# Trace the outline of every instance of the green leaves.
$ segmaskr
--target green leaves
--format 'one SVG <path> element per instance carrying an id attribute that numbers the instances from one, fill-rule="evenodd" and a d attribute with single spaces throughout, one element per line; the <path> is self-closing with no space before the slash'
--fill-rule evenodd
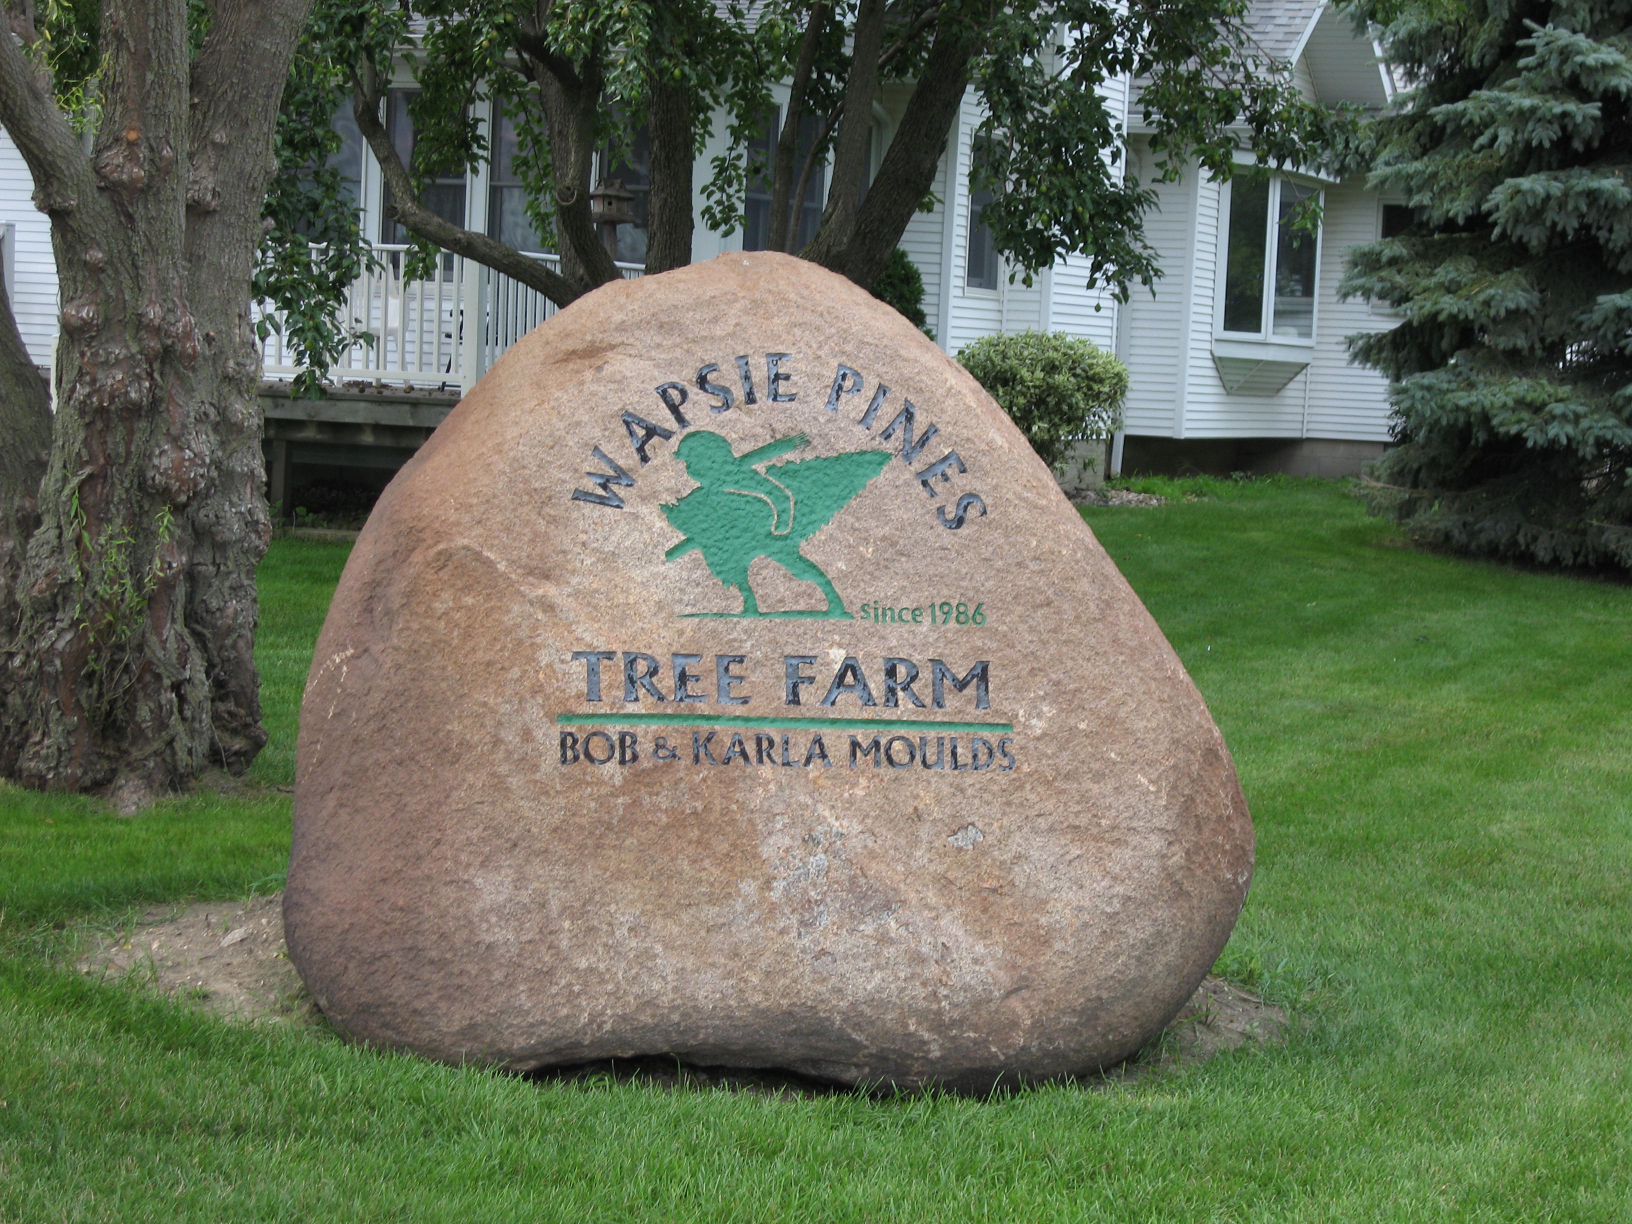
<path id="1" fill-rule="evenodd" d="M 1061 333 L 1026 332 L 986 337 L 959 351 L 958 359 L 1014 421 L 1039 455 L 1051 468 L 1062 461 L 1076 442 L 1109 438 L 1121 425 L 1121 407 L 1128 388 L 1128 373 L 1123 364 L 1085 339 Z"/>
<path id="2" fill-rule="evenodd" d="M 316 5 L 287 83 L 274 139 L 274 153 L 282 172 L 275 176 L 264 205 L 267 228 L 253 280 L 254 299 L 273 303 L 279 315 L 259 318 L 256 328 L 263 340 L 277 327 L 303 370 L 293 381 L 293 394 L 304 399 L 321 397 L 323 375 L 350 344 L 374 340 L 337 309 L 350 286 L 375 259 L 358 226 L 358 206 L 331 160 L 343 143 L 330 118 L 350 94 L 351 66 L 361 58 L 390 54 L 391 41 L 401 27 L 382 10 L 385 28 L 371 23 L 364 9 L 321 3 Z"/>
<path id="3" fill-rule="evenodd" d="M 1483 207 L 1497 239 L 1510 239 L 1537 253 L 1552 244 L 1574 242 L 1578 236 L 1595 240 L 1604 250 L 1607 263 L 1617 271 L 1632 273 L 1632 162 L 1617 166 L 1573 167 L 1506 179 L 1490 191 Z"/>
<path id="4" fill-rule="evenodd" d="M 44 0 L 36 6 L 20 9 L 14 29 L 20 34 L 31 25 L 28 36 L 23 37 L 26 54 L 49 75 L 57 104 L 82 133 L 94 123 L 97 78 L 103 67 L 100 45 L 100 0 Z"/>
<path id="5" fill-rule="evenodd" d="M 871 287 L 873 295 L 893 307 L 914 324 L 933 338 L 923 306 L 925 292 L 921 273 L 906 251 L 898 246 L 892 254 L 890 261 Z"/>

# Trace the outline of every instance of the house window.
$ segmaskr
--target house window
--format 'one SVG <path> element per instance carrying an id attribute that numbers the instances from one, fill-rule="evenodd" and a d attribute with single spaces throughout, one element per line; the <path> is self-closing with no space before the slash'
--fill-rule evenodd
<path id="1" fill-rule="evenodd" d="M 334 114 L 331 124 L 341 140 L 340 148 L 329 156 L 327 163 L 339 173 L 342 191 L 352 202 L 354 208 L 361 209 L 363 166 L 365 142 L 356 121 L 349 99 Z"/>
<path id="2" fill-rule="evenodd" d="M 340 194 L 351 202 L 353 212 L 361 211 L 364 142 L 349 100 L 335 111 L 331 119 L 331 128 L 340 136 L 340 147 L 326 157 L 326 165 L 338 173 Z M 326 241 L 325 237 L 308 218 L 299 225 L 299 232 L 316 241 Z M 315 181 L 310 175 L 301 175 L 301 183 L 308 188 L 315 186 Z"/>
<path id="3" fill-rule="evenodd" d="M 516 164 L 519 156 L 519 144 L 514 120 L 494 102 L 492 154 L 490 173 L 488 217 L 488 235 L 514 249 L 523 252 L 542 253 L 551 251 L 554 245 L 539 234 L 527 214 L 527 194 Z"/>
<path id="4" fill-rule="evenodd" d="M 748 142 L 749 173 L 745 203 L 746 221 L 743 250 L 764 250 L 769 244 L 772 191 L 772 168 L 781 121 L 779 108 L 770 108 L 759 135 Z M 790 205 L 791 219 L 795 227 L 793 249 L 797 251 L 813 240 L 820 225 L 825 195 L 826 169 L 822 166 L 813 166 L 803 199 Z M 801 117 L 796 145 L 793 172 L 796 184 L 815 139 L 818 120 L 807 114 Z"/>
<path id="5" fill-rule="evenodd" d="M 1281 179 L 1237 179 L 1231 183 L 1221 331 L 1261 338 L 1308 340 L 1313 338 L 1319 235 L 1292 227 L 1297 208 L 1316 194 L 1315 190 Z"/>
<path id="6" fill-rule="evenodd" d="M 463 227 L 465 223 L 466 181 L 462 175 L 428 178 L 420 191 L 421 200 L 428 210 L 450 223 Z M 392 90 L 386 96 L 386 128 L 394 148 L 405 166 L 410 166 L 415 142 L 413 124 L 409 109 L 411 101 L 419 95 L 417 90 Z M 386 217 L 382 225 L 382 241 L 388 243 L 407 243 L 412 241 L 412 235 L 405 226 Z M 385 188 L 385 203 L 388 209 L 392 201 L 388 183 Z"/>
<path id="7" fill-rule="evenodd" d="M 601 155 L 602 178 L 621 181 L 623 188 L 635 197 L 628 206 L 636 219 L 634 223 L 620 224 L 617 228 L 615 259 L 621 262 L 645 265 L 649 230 L 650 166 L 650 146 L 647 126 L 642 125 L 631 135 L 628 146 L 621 154 L 615 147 L 608 147 Z"/>
<path id="8" fill-rule="evenodd" d="M 966 288 L 993 290 L 999 289 L 1000 259 L 982 215 L 985 207 L 994 201 L 995 194 L 990 187 L 975 187 L 973 171 L 984 163 L 986 145 L 983 137 L 977 137 L 971 152 L 970 201 L 966 253 Z"/>

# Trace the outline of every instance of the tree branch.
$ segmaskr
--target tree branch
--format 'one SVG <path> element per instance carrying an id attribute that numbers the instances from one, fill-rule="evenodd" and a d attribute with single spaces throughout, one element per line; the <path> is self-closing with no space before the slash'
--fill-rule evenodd
<path id="1" fill-rule="evenodd" d="M 561 307 L 581 296 L 581 289 L 548 266 L 482 234 L 448 222 L 424 206 L 378 115 L 383 94 L 372 65 L 363 61 L 354 70 L 353 112 L 360 130 L 380 166 L 393 200 L 387 212 L 417 235 L 453 253 L 474 260 L 541 293 Z"/>
<path id="2" fill-rule="evenodd" d="M 932 25 L 940 13 L 940 5 L 930 5 L 914 19 L 902 33 L 899 39 L 879 56 L 878 71 L 881 78 L 892 62 L 910 48 L 920 34 Z"/>
<path id="3" fill-rule="evenodd" d="M 28 59 L 8 29 L 0 35 L 0 125 L 6 129 L 28 166 L 35 185 L 35 206 L 54 217 L 67 214 L 94 194 L 94 177 L 76 134 L 57 105 L 48 76 Z"/>
<path id="4" fill-rule="evenodd" d="M 790 199 L 797 202 L 801 210 L 813 175 L 820 160 L 820 156 L 833 126 L 838 121 L 839 109 L 835 109 L 824 118 L 808 150 Z M 798 237 L 799 227 L 792 224 L 790 220 L 781 249 L 791 254 Z"/>
<path id="5" fill-rule="evenodd" d="M 584 83 L 571 61 L 553 50 L 549 45 L 542 31 L 542 20 L 534 22 L 524 20 L 516 24 L 514 40 L 517 49 L 551 74 L 567 89 L 581 89 Z"/>
<path id="6" fill-rule="evenodd" d="M 40 37 L 36 20 L 36 10 L 33 0 L 21 0 L 5 9 L 10 30 L 26 47 L 33 47 Z"/>
<path id="7" fill-rule="evenodd" d="M 817 131 L 802 166 L 800 174 L 789 200 L 784 209 L 790 217 L 782 246 L 773 248 L 792 252 L 799 228 L 792 224 L 790 206 L 792 201 L 803 201 L 823 148 L 835 124 L 839 122 L 844 110 L 843 100 L 827 113 Z M 878 77 L 882 79 L 890 63 L 909 48 L 916 36 L 932 25 L 939 12 L 939 5 L 931 5 L 919 14 L 893 45 L 879 56 Z M 773 197 L 773 217 L 777 215 Z"/>

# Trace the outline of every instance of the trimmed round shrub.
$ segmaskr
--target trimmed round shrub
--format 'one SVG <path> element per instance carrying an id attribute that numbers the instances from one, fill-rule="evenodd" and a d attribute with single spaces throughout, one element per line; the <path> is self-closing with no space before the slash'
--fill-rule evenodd
<path id="1" fill-rule="evenodd" d="M 927 317 L 923 308 L 924 288 L 920 271 L 902 248 L 896 247 L 888 263 L 873 284 L 871 291 L 875 297 L 895 308 L 917 327 L 926 330 Z"/>
<path id="2" fill-rule="evenodd" d="M 1121 409 L 1128 387 L 1128 371 L 1122 363 L 1083 338 L 1057 333 L 1026 332 L 985 337 L 962 349 L 957 358 L 1019 426 L 1040 457 L 1054 469 L 1077 442 L 1108 439 L 1121 425 Z"/>

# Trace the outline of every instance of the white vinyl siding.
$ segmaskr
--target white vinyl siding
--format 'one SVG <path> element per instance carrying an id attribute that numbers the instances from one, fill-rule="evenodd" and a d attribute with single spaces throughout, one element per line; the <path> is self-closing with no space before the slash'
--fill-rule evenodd
<path id="1" fill-rule="evenodd" d="M 1372 310 L 1364 299 L 1338 302 L 1335 290 L 1346 272 L 1349 247 L 1377 240 L 1380 210 L 1376 194 L 1365 190 L 1357 179 L 1327 188 L 1316 344 L 1309 372 L 1311 380 L 1305 436 L 1313 438 L 1388 441 L 1390 407 L 1387 401 L 1387 380 L 1376 370 L 1350 363 L 1345 339 L 1352 334 L 1390 330 L 1398 319 Z"/>
<path id="2" fill-rule="evenodd" d="M 1274 395 L 1261 396 L 1227 393 L 1213 362 L 1212 343 L 1216 328 L 1224 245 L 1223 222 L 1225 186 L 1203 179 L 1198 185 L 1195 224 L 1197 236 L 1195 289 L 1190 302 L 1190 343 L 1187 351 L 1188 391 L 1183 411 L 1184 438 L 1277 437 L 1301 437 L 1304 372 Z"/>
<path id="3" fill-rule="evenodd" d="M 1114 353 L 1117 304 L 1105 289 L 1088 285 L 1088 260 L 1073 255 L 1048 273 L 1049 287 L 1048 317 L 1042 325 L 1043 330 L 1063 332 L 1088 339 L 1102 350 Z"/>
<path id="4" fill-rule="evenodd" d="M 1088 285 L 1089 260 L 1079 256 L 1069 256 L 1047 274 L 1045 316 L 1041 326 L 1043 330 L 1060 331 L 1087 338 L 1102 350 L 1114 353 L 1117 341 L 1117 303 L 1105 287 Z M 1101 84 L 1100 91 L 1107 99 L 1111 112 L 1125 123 L 1129 86 L 1127 78 L 1118 77 Z M 1115 170 L 1119 174 L 1126 173 L 1126 152 L 1122 151 Z"/>
<path id="5" fill-rule="evenodd" d="M 1294 70 L 1294 85 L 1305 102 L 1315 103 L 1319 101 L 1313 77 L 1306 59 L 1300 56 Z"/>
<path id="6" fill-rule="evenodd" d="M 953 209 L 950 231 L 953 274 L 950 287 L 947 335 L 940 337 L 943 349 L 952 354 L 981 336 L 1005 333 L 1003 290 L 970 289 L 966 283 L 966 263 L 969 246 L 970 208 L 969 173 L 974 133 L 981 119 L 972 92 L 968 91 L 958 116 L 956 139 L 948 144 L 956 158 L 955 189 L 948 198 Z"/>
<path id="7" fill-rule="evenodd" d="M 1139 285 L 1133 286 L 1125 311 L 1119 355 L 1129 369 L 1130 383 L 1124 414 L 1126 430 L 1136 435 L 1179 436 L 1180 418 L 1178 411 L 1184 379 L 1184 356 L 1190 348 L 1191 328 L 1188 305 L 1192 292 L 1191 245 L 1197 176 L 1191 173 L 1176 183 L 1153 183 L 1158 204 L 1145 218 L 1145 237 L 1157 253 L 1163 275 L 1157 281 L 1153 292 Z M 1141 178 L 1150 176 L 1150 153 L 1141 149 Z"/>
<path id="8" fill-rule="evenodd" d="M 10 292 L 12 309 L 24 342 L 35 365 L 48 369 L 57 332 L 57 280 L 48 219 L 33 206 L 31 177 L 23 159 L 4 130 L 0 128 L 0 224 L 11 223 L 11 241 L 6 244 L 6 285 Z"/>
<path id="9" fill-rule="evenodd" d="M 1349 246 L 1376 239 L 1379 213 L 1376 197 L 1355 182 L 1326 187 L 1317 291 L 1315 344 L 1307 349 L 1310 364 L 1273 395 L 1226 393 L 1211 354 L 1217 323 L 1222 188 L 1190 172 L 1180 184 L 1157 185 L 1161 209 L 1147 218 L 1147 233 L 1167 274 L 1158 282 L 1156 298 L 1136 290 L 1128 308 L 1122 355 L 1131 372 L 1126 425 L 1130 434 L 1182 438 L 1311 438 L 1384 442 L 1389 436 L 1385 380 L 1373 371 L 1349 363 L 1345 337 L 1356 332 L 1385 330 L 1394 320 L 1373 313 L 1363 301 L 1339 303 L 1336 297 Z"/>
<path id="10" fill-rule="evenodd" d="M 1188 389 L 1183 415 L 1184 438 L 1271 437 L 1301 437 L 1302 372 L 1275 395 L 1257 396 L 1227 393 L 1212 360 L 1212 341 L 1215 333 L 1224 242 L 1222 228 L 1224 187 L 1205 179 L 1198 184 L 1196 224 L 1196 271 L 1194 292 L 1190 302 L 1191 333 L 1187 355 Z"/>
<path id="11" fill-rule="evenodd" d="M 1018 278 L 1011 282 L 1006 264 L 995 289 L 969 288 L 965 274 L 971 221 L 969 175 L 973 138 L 981 117 L 973 90 L 966 96 L 943 166 L 956 160 L 956 190 L 941 197 L 953 203 L 952 225 L 936 231 L 937 242 L 943 232 L 950 237 L 952 258 L 946 334 L 939 337 L 943 348 L 952 354 L 983 336 L 1032 330 L 1059 331 L 1084 336 L 1108 351 L 1115 347 L 1116 305 L 1105 290 L 1087 287 L 1087 260 L 1072 258 L 1036 276 L 1029 287 Z M 1118 114 L 1123 103 L 1123 88 L 1114 85 L 1108 89 Z"/>

